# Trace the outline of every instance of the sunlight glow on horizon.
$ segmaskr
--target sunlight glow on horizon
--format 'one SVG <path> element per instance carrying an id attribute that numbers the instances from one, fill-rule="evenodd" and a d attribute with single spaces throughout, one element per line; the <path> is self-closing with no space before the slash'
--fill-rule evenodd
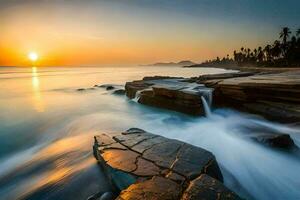
<path id="1" fill-rule="evenodd" d="M 30 58 L 30 61 L 34 62 L 38 60 L 39 57 L 37 53 L 32 51 L 32 53 L 31 51 L 28 55 L 29 60 Z"/>
<path id="2" fill-rule="evenodd" d="M 233 0 L 228 2 L 218 0 L 220 5 L 203 1 L 192 1 L 188 3 L 178 0 L 166 1 L 162 4 L 157 2 L 135 1 L 44 1 L 32 0 L 28 1 L 8 1 L 0 6 L 1 35 L 0 40 L 0 66 L 29 66 L 33 64 L 41 66 L 66 66 L 138 64 L 148 64 L 158 62 L 178 62 L 184 60 L 191 60 L 195 62 L 200 62 L 217 57 L 223 57 L 244 46 L 252 48 L 265 44 L 278 38 L 278 31 L 282 25 L 293 26 L 300 15 L 297 9 L 297 2 L 280 2 L 280 12 L 269 8 L 273 3 L 256 3 L 260 0 L 244 1 L 237 5 Z M 288 9 L 290 15 L 284 15 Z M 257 16 L 253 16 L 253 11 L 257 12 Z M 276 21 L 273 16 L 277 16 Z M 77 12 L 80 8 L 81 12 Z"/>

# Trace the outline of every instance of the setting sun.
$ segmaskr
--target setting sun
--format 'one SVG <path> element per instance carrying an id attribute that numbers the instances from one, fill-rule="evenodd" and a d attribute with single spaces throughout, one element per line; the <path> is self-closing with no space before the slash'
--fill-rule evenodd
<path id="1" fill-rule="evenodd" d="M 33 52 L 31 52 L 28 54 L 28 58 L 32 61 L 33 61 L 33 62 L 38 60 L 39 57 L 37 53 Z"/>

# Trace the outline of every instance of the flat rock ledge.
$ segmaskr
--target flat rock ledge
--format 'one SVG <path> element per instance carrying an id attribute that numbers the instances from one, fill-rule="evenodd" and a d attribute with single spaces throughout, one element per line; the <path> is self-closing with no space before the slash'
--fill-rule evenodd
<path id="1" fill-rule="evenodd" d="M 195 79 L 190 79 L 191 83 L 193 80 L 198 83 L 204 84 L 208 87 L 214 88 L 213 101 L 216 106 L 225 106 L 234 107 L 240 110 L 244 110 L 250 112 L 260 114 L 270 119 L 285 122 L 300 122 L 300 70 L 296 71 L 291 71 L 279 73 L 268 73 L 252 74 L 248 72 L 240 72 L 240 73 L 230 77 L 230 74 L 210 75 L 201 76 Z"/>
<path id="2" fill-rule="evenodd" d="M 218 199 L 240 199 L 236 194 L 231 191 L 222 184 L 223 178 L 220 169 L 214 156 L 212 153 L 201 148 L 176 140 L 167 138 L 149 133 L 137 128 L 132 128 L 120 134 L 102 134 L 95 136 L 95 142 L 93 148 L 94 154 L 114 188 L 119 195 L 116 199 L 122 200 L 155 199 L 163 200 L 168 199 L 172 200 L 180 199 L 184 200 L 193 199 L 213 200 Z"/>
<path id="3" fill-rule="evenodd" d="M 142 104 L 163 108 L 180 112 L 193 115 L 205 115 L 203 104 L 201 97 L 202 95 L 208 103 L 211 101 L 210 94 L 212 93 L 212 89 L 206 87 L 202 84 L 185 82 L 183 78 L 159 77 L 155 77 L 146 77 L 142 80 L 127 82 L 125 86 L 126 96 L 132 99 L 136 98 L 137 101 Z"/>

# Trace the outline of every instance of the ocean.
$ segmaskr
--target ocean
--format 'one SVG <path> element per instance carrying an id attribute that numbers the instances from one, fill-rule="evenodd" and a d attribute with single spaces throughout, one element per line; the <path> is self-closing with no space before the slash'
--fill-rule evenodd
<path id="1" fill-rule="evenodd" d="M 133 127 L 140 128 L 153 133 L 176 139 L 207 149 L 215 155 L 223 173 L 225 184 L 243 197 L 251 199 L 297 199 L 300 195 L 300 156 L 298 151 L 283 151 L 270 148 L 254 142 L 247 136 L 254 131 L 261 130 L 272 133 L 285 133 L 290 135 L 299 147 L 300 141 L 300 131 L 299 127 L 277 123 L 266 120 L 261 117 L 226 108 L 213 109 L 209 117 L 194 117 L 172 111 L 165 110 L 142 105 L 121 95 L 116 95 L 104 88 L 97 88 L 91 89 L 94 85 L 111 84 L 122 86 L 128 81 L 137 80 L 147 76 L 160 75 L 188 77 L 232 71 L 213 68 L 196 68 L 136 66 L 131 67 L 98 67 L 93 68 L 85 67 L 76 68 L 66 67 L 51 67 L 47 68 L 31 67 L 0 67 L 0 199 L 85 199 L 94 194 L 100 192 L 110 191 L 110 186 L 92 154 L 93 136 L 102 133 L 109 133 L 123 131 Z M 88 88 L 83 91 L 78 91 L 79 88 Z"/>

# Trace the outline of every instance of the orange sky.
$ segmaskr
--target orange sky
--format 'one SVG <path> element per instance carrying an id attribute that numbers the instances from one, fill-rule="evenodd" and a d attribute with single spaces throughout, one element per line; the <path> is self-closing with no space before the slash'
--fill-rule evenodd
<path id="1" fill-rule="evenodd" d="M 264 44 L 269 40 L 273 40 L 275 34 L 270 35 L 270 31 L 275 30 L 276 26 L 256 28 L 256 32 L 251 31 L 257 24 L 247 20 L 238 22 L 220 17 L 213 17 L 197 15 L 188 15 L 186 10 L 179 11 L 170 7 L 163 8 L 144 5 L 139 5 L 114 1 L 90 1 L 86 3 L 78 1 L 66 3 L 62 1 L 37 1 L 31 0 L 26 3 L 7 3 L 3 3 L 0 8 L 0 22 L 1 26 L 0 47 L 0 66 L 22 66 L 31 65 L 26 55 L 31 51 L 37 52 L 40 58 L 37 64 L 45 66 L 73 66 L 119 64 L 142 64 L 160 61 L 177 61 L 189 59 L 197 62 L 218 56 L 224 56 L 243 45 L 254 47 L 259 44 Z"/>

